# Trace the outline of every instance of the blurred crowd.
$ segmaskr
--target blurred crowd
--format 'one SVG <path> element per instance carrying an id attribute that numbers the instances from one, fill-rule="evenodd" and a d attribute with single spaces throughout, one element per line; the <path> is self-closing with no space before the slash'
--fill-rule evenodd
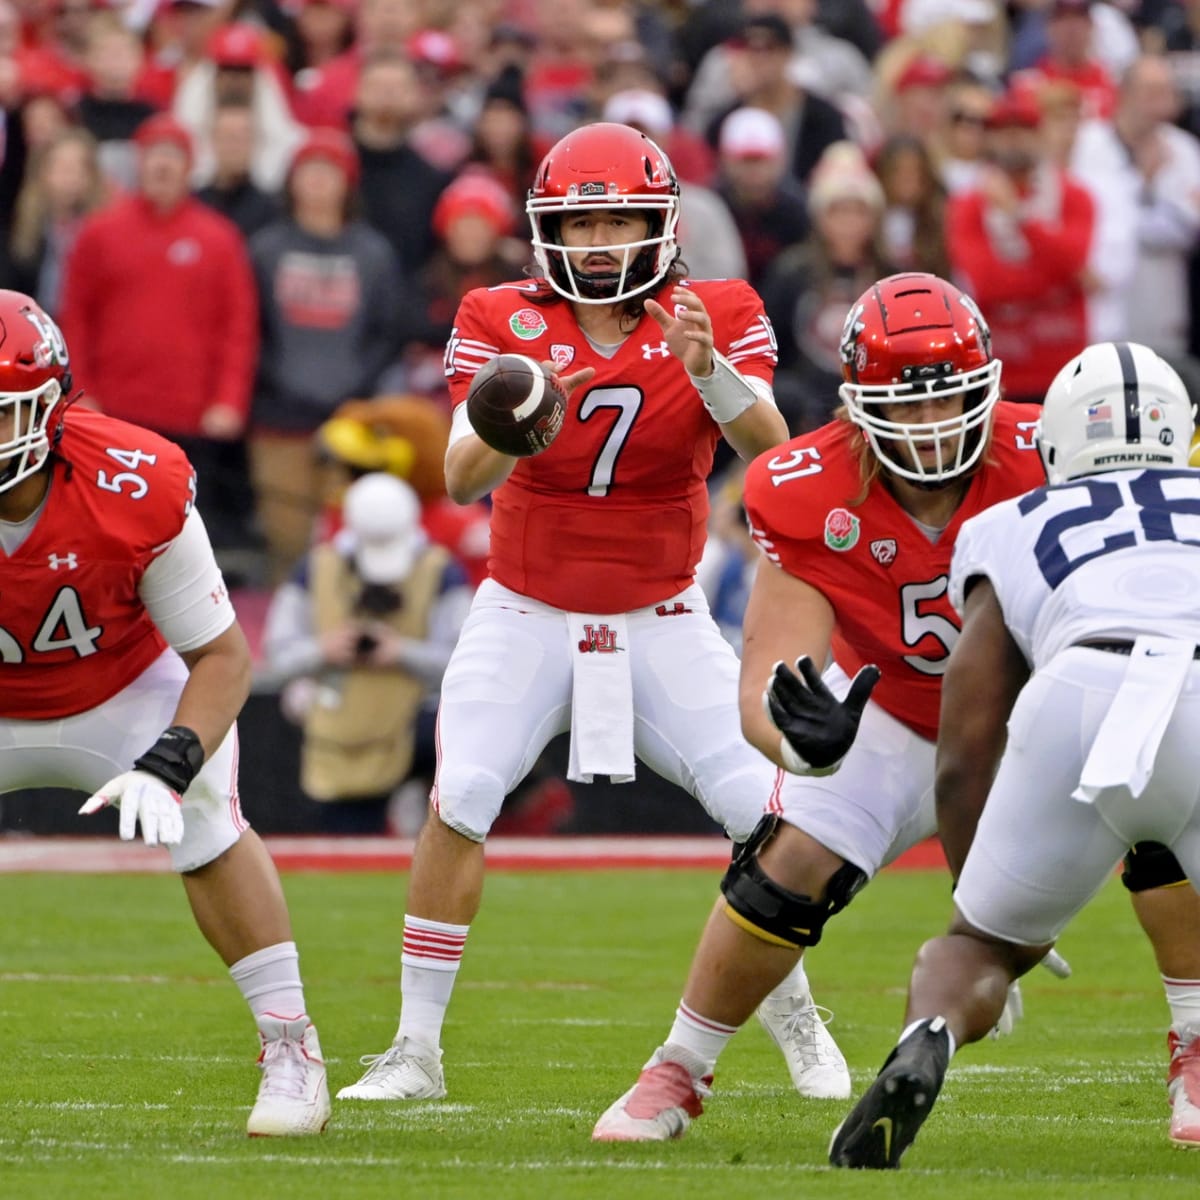
<path id="1" fill-rule="evenodd" d="M 991 325 L 1008 399 L 1037 402 L 1061 365 L 1091 341 L 1133 338 L 1166 355 L 1192 387 L 1200 346 L 1200 0 L 371 0 L 0 0 L 0 285 L 30 292 L 63 326 L 87 403 L 166 434 L 184 445 L 199 472 L 199 505 L 230 582 L 268 588 L 303 580 L 311 550 L 339 531 L 341 494 L 358 475 L 379 471 L 407 482 L 418 498 L 422 536 L 443 549 L 469 588 L 484 572 L 487 509 L 458 509 L 446 500 L 439 468 L 450 417 L 442 361 L 459 299 L 470 288 L 520 278 L 531 262 L 523 200 L 541 154 L 567 130 L 596 119 L 633 124 L 664 146 L 682 182 L 681 247 L 693 278 L 745 277 L 761 292 L 778 339 L 777 399 L 794 434 L 824 423 L 837 405 L 839 339 L 849 305 L 871 281 L 896 269 L 927 270 L 953 279 L 975 298 Z M 749 553 L 741 530 L 736 466 L 715 482 L 714 547 L 701 574 L 735 637 Z"/>

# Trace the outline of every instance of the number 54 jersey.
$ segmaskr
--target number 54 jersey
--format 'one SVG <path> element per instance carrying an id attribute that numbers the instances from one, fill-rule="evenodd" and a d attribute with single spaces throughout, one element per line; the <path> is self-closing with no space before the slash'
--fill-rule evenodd
<path id="1" fill-rule="evenodd" d="M 1131 642 L 1142 633 L 1200 643 L 1200 470 L 1182 469 L 1117 471 L 1040 488 L 971 519 L 962 528 L 952 561 L 951 600 L 961 611 L 966 586 L 972 577 L 986 576 L 994 588 L 1008 628 L 1031 666 L 1039 669 L 1063 649 L 1087 638 Z"/>
<path id="2" fill-rule="evenodd" d="M 167 645 L 139 599 L 138 586 L 145 568 L 179 533 L 194 501 L 194 473 L 182 450 L 162 437 L 135 426 L 88 411 L 68 410 L 49 489 L 32 529 L 10 556 L 0 547 L 0 718 L 45 720 L 87 712 L 127 686 L 163 652 Z"/>
<path id="3" fill-rule="evenodd" d="M 1030 490 L 1046 480 L 1033 440 L 1037 409 L 1001 402 L 994 409 L 992 442 L 952 520 L 940 534 L 931 538 L 896 501 L 877 475 L 864 487 L 860 457 L 861 437 L 854 425 L 841 419 L 759 456 L 747 471 L 744 500 L 752 535 L 771 562 L 823 593 L 835 612 L 832 657 L 851 678 L 864 663 L 875 663 L 882 673 L 871 699 L 921 737 L 936 738 L 942 676 L 961 627 L 948 593 L 952 547 L 964 521 L 997 503 Z"/>

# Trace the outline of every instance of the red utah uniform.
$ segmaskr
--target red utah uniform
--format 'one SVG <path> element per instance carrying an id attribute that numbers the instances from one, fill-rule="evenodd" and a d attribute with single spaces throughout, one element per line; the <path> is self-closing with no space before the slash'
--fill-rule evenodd
<path id="1" fill-rule="evenodd" d="M 0 549 L 0 717 L 24 720 L 47 720 L 90 711 L 133 682 L 167 647 L 139 598 L 138 585 L 149 563 L 178 535 L 195 498 L 194 472 L 180 447 L 144 429 L 85 410 L 70 409 L 64 417 L 65 426 L 48 494 L 31 533 L 10 557 Z"/>
<path id="2" fill-rule="evenodd" d="M 538 456 L 520 460 L 508 480 L 494 491 L 488 573 L 504 586 L 570 612 L 624 613 L 664 600 L 690 585 L 705 541 L 708 506 L 706 484 L 720 432 L 653 318 L 646 314 L 610 358 L 592 348 L 566 302 L 545 302 L 546 285 L 535 282 L 472 290 L 463 298 L 447 349 L 446 368 L 453 402 L 462 403 L 476 370 L 498 353 L 518 353 L 557 363 L 564 374 L 590 365 L 597 375 L 571 394 L 562 431 L 552 445 Z M 771 382 L 777 358 L 774 335 L 757 294 L 742 280 L 687 282 L 703 300 L 712 320 L 715 347 L 743 374 Z"/>
<path id="3" fill-rule="evenodd" d="M 952 521 L 933 542 L 875 478 L 864 497 L 858 460 L 852 448 L 856 427 L 838 420 L 758 457 L 747 471 L 744 502 L 754 538 L 772 561 L 820 591 L 834 608 L 836 622 L 831 646 L 834 660 L 850 678 L 866 663 L 876 663 L 882 673 L 871 700 L 926 740 L 936 739 L 942 674 L 960 626 L 947 594 L 950 560 L 957 532 L 965 520 L 998 502 L 1044 484 L 1046 476 L 1033 442 L 1036 409 L 1000 402 L 995 408 L 992 443 Z"/>

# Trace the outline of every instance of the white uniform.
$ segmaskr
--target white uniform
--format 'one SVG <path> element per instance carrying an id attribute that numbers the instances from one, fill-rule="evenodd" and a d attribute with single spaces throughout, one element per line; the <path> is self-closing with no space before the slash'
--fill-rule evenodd
<path id="1" fill-rule="evenodd" d="M 950 597 L 961 613 L 968 581 L 983 575 L 995 590 L 1008 629 L 1034 671 L 1009 717 L 1007 746 L 954 897 L 961 912 L 976 928 L 1011 942 L 1034 945 L 1051 942 L 1107 879 L 1129 846 L 1147 839 L 1170 845 L 1194 884 L 1200 884 L 1200 718 L 1200 548 L 1200 471 L 1180 470 L 1123 471 L 1082 478 L 1005 502 L 965 523 L 956 543 L 951 572 Z M 1108 643 L 1109 649 L 1080 646 L 1088 641 Z"/>

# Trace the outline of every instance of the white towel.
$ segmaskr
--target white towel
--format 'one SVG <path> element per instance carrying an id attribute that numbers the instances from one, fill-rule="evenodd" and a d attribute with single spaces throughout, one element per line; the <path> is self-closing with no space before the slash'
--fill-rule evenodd
<path id="1" fill-rule="evenodd" d="M 608 775 L 614 783 L 633 781 L 635 769 L 633 742 L 633 695 L 627 622 L 623 614 L 599 615 L 567 613 L 567 629 L 574 668 L 568 780 L 590 783 L 595 775 Z"/>
<path id="2" fill-rule="evenodd" d="M 1142 635 L 1135 640 L 1125 673 L 1106 716 L 1102 720 L 1072 798 L 1090 805 L 1109 789 L 1125 789 L 1137 799 L 1150 781 L 1156 754 L 1193 662 L 1194 643 L 1170 638 Z"/>

